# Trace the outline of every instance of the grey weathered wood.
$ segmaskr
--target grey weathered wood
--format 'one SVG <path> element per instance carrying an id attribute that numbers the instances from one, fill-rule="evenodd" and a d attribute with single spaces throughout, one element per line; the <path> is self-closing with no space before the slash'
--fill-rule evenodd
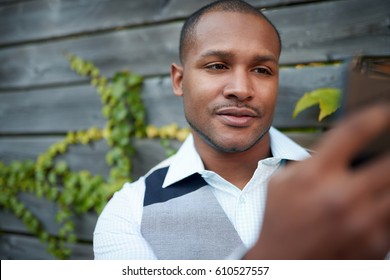
<path id="1" fill-rule="evenodd" d="M 43 153 L 52 145 L 63 140 L 65 136 L 33 137 L 0 137 L 0 161 L 8 164 L 14 161 L 32 160 L 35 161 L 38 155 Z M 64 155 L 58 156 L 58 160 L 63 160 L 67 162 L 71 170 L 75 171 L 88 170 L 93 174 L 99 174 L 107 178 L 110 172 L 105 160 L 105 156 L 108 150 L 107 144 L 103 140 L 91 143 L 87 145 L 71 145 Z"/>
<path id="2" fill-rule="evenodd" d="M 0 94 L 0 131 L 4 132 L 17 133 L 46 132 L 63 132 L 68 130 L 85 129 L 94 126 L 103 127 L 106 120 L 101 113 L 101 102 L 98 96 L 92 87 L 89 86 L 77 87 L 67 87 L 19 92 Z"/>
<path id="3" fill-rule="evenodd" d="M 13 5 L 17 3 L 27 2 L 30 1 L 35 1 L 33 0 L 0 0 L 0 4 L 2 5 L 7 4 L 11 4 Z"/>
<path id="4" fill-rule="evenodd" d="M 170 62 L 179 60 L 177 54 L 178 39 L 182 21 L 152 26 L 131 29 L 44 43 L 0 49 L 0 88 L 27 87 L 27 86 L 63 83 L 78 81 L 83 79 L 71 72 L 61 52 L 68 51 L 95 62 L 105 75 L 110 75 L 121 68 L 128 68 L 144 75 L 159 75 L 168 73 Z M 284 44 L 281 63 L 285 64 L 315 61 L 326 61 L 345 58 L 359 52 L 390 55 L 390 31 L 388 27 L 388 21 L 390 13 L 390 2 L 385 0 L 374 0 L 369 3 L 364 0 L 350 0 L 346 1 L 330 1 L 266 10 L 267 14 L 280 30 Z"/>
<path id="5" fill-rule="evenodd" d="M 32 137 L 30 136 L 26 137 L 0 137 L 0 161 L 8 164 L 12 162 L 12 161 L 31 160 L 35 161 L 38 155 L 43 153 L 52 145 L 64 139 L 64 136 Z"/>
<path id="6" fill-rule="evenodd" d="M 309 45 L 325 44 L 330 47 L 333 42 L 337 44 L 339 40 L 343 41 L 351 39 L 356 39 L 363 35 L 369 36 L 378 34 L 385 35 L 390 35 L 387 29 L 389 25 L 388 21 L 390 14 L 390 5 L 389 1 L 377 0 L 369 2 L 358 0 L 347 0 L 309 5 L 291 7 L 287 9 L 280 9 L 270 10 L 267 14 L 270 19 L 275 22 L 280 31 L 283 40 L 283 44 L 286 49 L 297 49 L 304 48 Z"/>
<path id="7" fill-rule="evenodd" d="M 42 224 L 47 232 L 53 235 L 58 235 L 60 227 L 55 220 L 55 216 L 58 210 L 58 206 L 51 202 L 28 193 L 21 193 L 19 198 L 23 203 Z M 75 224 L 75 232 L 77 235 L 78 239 L 85 241 L 92 241 L 93 237 L 93 232 L 97 219 L 97 213 L 91 212 L 81 215 L 83 216 L 76 216 L 73 220 Z M 0 229 L 5 232 L 11 232 L 21 234 L 29 234 L 28 230 L 20 219 L 17 218 L 14 214 L 9 211 L 4 209 L 0 209 Z"/>
<path id="8" fill-rule="evenodd" d="M 156 0 L 102 0 L 93 2 L 86 0 L 71 1 L 67 0 L 58 1 L 42 0 L 21 2 L 10 5 L 4 7 L 0 7 L 0 45 L 6 45 L 24 42 L 34 40 L 44 40 L 88 32 L 88 33 L 145 24 L 156 24 L 162 21 L 172 20 L 185 17 L 205 4 L 212 2 L 212 0 L 194 0 L 188 1 L 174 0 L 170 1 Z M 251 0 L 250 3 L 259 8 L 301 2 L 306 2 L 310 0 Z"/>
<path id="9" fill-rule="evenodd" d="M 101 104 L 98 96 L 93 87 L 88 85 L 65 87 L 51 89 L 45 89 L 17 92 L 9 92 L 0 94 L 0 133 L 4 134 L 37 133 L 64 133 L 70 130 L 86 129 L 92 126 L 104 127 L 106 121 L 101 114 Z M 292 127 L 322 127 L 330 124 L 326 119 L 322 124 L 317 122 L 318 109 L 313 109 L 303 113 L 296 119 L 292 119 L 292 113 L 296 102 L 304 93 L 322 87 L 341 87 L 342 81 L 342 71 L 340 66 L 327 66 L 325 67 L 306 67 L 301 69 L 291 68 L 281 68 L 280 73 L 280 93 L 274 121 L 274 125 L 281 128 Z M 181 126 L 187 126 L 184 116 L 181 99 L 173 95 L 169 76 L 159 78 L 153 78 L 145 80 L 142 95 L 147 111 L 148 123 L 161 126 L 176 122 Z"/>
<path id="10" fill-rule="evenodd" d="M 284 134 L 303 147 L 309 150 L 310 151 L 315 151 L 315 147 L 316 145 L 323 135 L 323 132 L 285 132 Z"/>
<path id="11" fill-rule="evenodd" d="M 29 236 L 18 235 L 8 234 L 0 234 L 0 258 L 3 260 L 9 259 L 24 260 L 52 260 L 56 258 L 47 252 L 45 245 L 38 240 L 37 238 Z M 91 244 L 73 244 L 69 246 L 72 250 L 72 254 L 71 259 L 78 260 L 88 260 L 93 259 L 93 250 Z"/>
<path id="12" fill-rule="evenodd" d="M 73 38 L 65 40 L 10 48 L 0 49 L 0 60 L 4 60 L 0 67 L 0 88 L 19 86 L 39 85 L 79 81 L 83 79 L 71 71 L 64 56 L 64 52 L 71 52 L 85 59 L 93 61 L 102 71 L 104 75 L 111 75 L 115 72 L 124 68 L 143 74 L 150 74 L 167 73 L 171 62 L 177 60 L 177 45 L 178 35 L 180 31 L 181 23 L 170 23 L 162 25 L 125 30 L 98 35 Z"/>
<path id="13" fill-rule="evenodd" d="M 101 140 L 90 144 L 86 146 L 82 145 L 77 145 L 71 146 L 67 152 L 62 156 L 57 159 L 66 161 L 70 169 L 74 171 L 88 170 L 94 175 L 101 175 L 107 178 L 109 174 L 109 167 L 106 163 L 105 156 L 108 151 L 108 147 L 105 141 Z M 0 161 L 8 164 L 15 160 L 36 160 L 37 156 L 45 151 L 53 144 L 64 139 L 61 137 L 0 137 Z M 165 150 L 161 145 L 159 139 L 134 139 L 134 146 L 137 151 L 133 158 L 133 171 L 130 175 L 134 180 L 145 174 L 148 170 L 166 157 Z M 179 142 L 171 142 L 174 147 L 179 147 Z"/>

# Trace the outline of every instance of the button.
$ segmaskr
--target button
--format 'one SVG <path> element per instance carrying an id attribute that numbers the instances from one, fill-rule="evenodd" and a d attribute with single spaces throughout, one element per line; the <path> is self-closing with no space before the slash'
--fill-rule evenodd
<path id="1" fill-rule="evenodd" d="M 246 202 L 246 201 L 245 197 L 241 196 L 239 199 L 239 202 L 243 204 L 247 203 Z"/>

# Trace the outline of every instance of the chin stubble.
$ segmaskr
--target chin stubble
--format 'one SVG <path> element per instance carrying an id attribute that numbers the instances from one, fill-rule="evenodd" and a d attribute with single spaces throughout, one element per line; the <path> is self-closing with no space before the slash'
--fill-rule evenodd
<path id="1" fill-rule="evenodd" d="M 191 128 L 210 146 L 218 151 L 225 153 L 231 153 L 244 152 L 250 149 L 262 140 L 265 134 L 269 131 L 270 127 L 269 127 L 252 143 L 249 146 L 241 148 L 236 147 L 232 147 L 228 148 L 220 145 L 218 144 L 202 131 L 191 122 L 188 119 L 186 115 L 186 119 Z"/>

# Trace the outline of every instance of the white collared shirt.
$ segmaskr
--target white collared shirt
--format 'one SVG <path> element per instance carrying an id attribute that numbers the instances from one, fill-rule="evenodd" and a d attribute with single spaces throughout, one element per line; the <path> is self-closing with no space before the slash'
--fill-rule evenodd
<path id="1" fill-rule="evenodd" d="M 145 178 L 152 172 L 157 169 L 168 166 L 169 168 L 162 187 L 165 188 L 178 181 L 195 173 L 201 174 L 211 189 L 229 219 L 234 226 L 245 246 L 249 248 L 254 244 L 258 237 L 261 229 L 265 206 L 267 190 L 267 184 L 271 176 L 280 166 L 282 159 L 301 160 L 309 157 L 307 151 L 275 129 L 270 128 L 270 144 L 273 157 L 259 161 L 258 166 L 253 176 L 246 186 L 241 190 L 215 173 L 205 169 L 202 161 L 194 146 L 193 137 L 189 136 L 175 155 L 162 162 L 154 168 L 150 172 L 133 183 L 126 183 L 121 190 L 116 193 L 106 206 L 99 218 L 94 233 L 94 249 L 95 259 L 156 259 L 155 254 L 141 234 L 141 225 L 145 187 Z"/>

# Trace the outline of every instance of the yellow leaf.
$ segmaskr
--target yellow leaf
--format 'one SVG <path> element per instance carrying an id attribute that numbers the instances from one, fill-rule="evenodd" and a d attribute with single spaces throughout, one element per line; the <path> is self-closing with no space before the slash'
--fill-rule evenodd
<path id="1" fill-rule="evenodd" d="M 297 103 L 294 110 L 293 115 L 293 119 L 300 113 L 306 109 L 315 105 L 319 105 L 320 111 L 318 118 L 318 121 L 320 121 L 337 110 L 340 106 L 341 102 L 341 91 L 336 88 L 320 88 L 313 91 L 304 94 Z"/>

